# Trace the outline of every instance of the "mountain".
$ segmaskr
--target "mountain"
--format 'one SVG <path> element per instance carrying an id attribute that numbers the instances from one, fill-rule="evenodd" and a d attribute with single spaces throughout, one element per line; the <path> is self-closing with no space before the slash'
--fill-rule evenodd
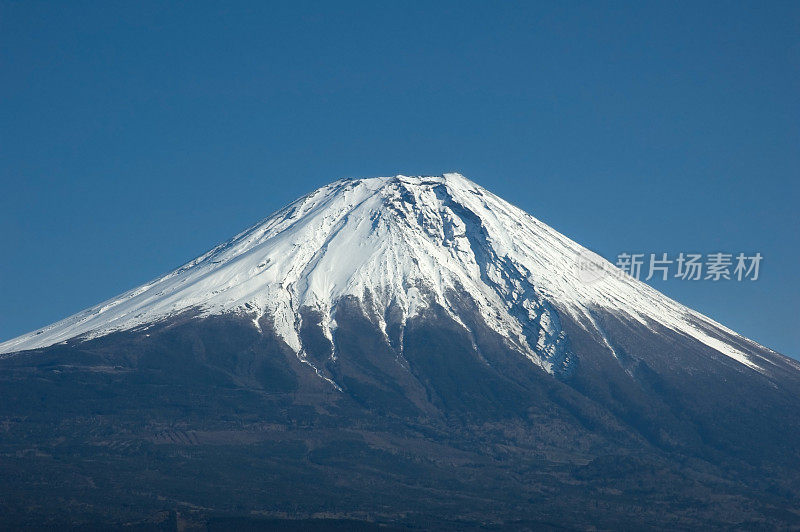
<path id="1" fill-rule="evenodd" d="M 610 263 L 457 173 L 440 176 L 340 180 L 315 191 L 171 273 L 50 326 L 0 344 L 1 469 L 7 485 L 0 489 L 0 523 L 17 526 L 93 524 L 148 527 L 367 527 L 380 525 L 432 528 L 776 528 L 799 527 L 800 364 L 743 337 L 615 269 Z"/>

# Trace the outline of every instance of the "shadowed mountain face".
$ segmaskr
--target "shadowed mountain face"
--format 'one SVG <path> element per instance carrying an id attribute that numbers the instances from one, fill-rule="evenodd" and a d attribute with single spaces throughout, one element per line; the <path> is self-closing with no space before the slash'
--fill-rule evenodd
<path id="1" fill-rule="evenodd" d="M 173 273 L 44 330 L 1 344 L 0 373 L 0 521 L 4 526 L 62 527 L 66 524 L 175 529 L 187 526 L 210 528 L 367 529 L 379 526 L 467 529 L 474 528 L 800 528 L 800 414 L 800 371 L 796 362 L 761 347 L 629 278 L 617 277 L 584 283 L 567 268 L 584 249 L 458 175 L 436 178 L 394 178 L 336 183 L 312 194 Z"/>

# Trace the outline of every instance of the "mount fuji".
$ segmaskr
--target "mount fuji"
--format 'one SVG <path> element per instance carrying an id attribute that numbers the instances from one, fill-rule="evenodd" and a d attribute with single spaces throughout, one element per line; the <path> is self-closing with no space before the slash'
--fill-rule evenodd
<path id="1" fill-rule="evenodd" d="M 177 270 L 43 329 L 0 343 L 0 471 L 8 481 L 0 491 L 1 523 L 21 526 L 95 524 L 155 527 L 268 527 L 579 528 L 783 528 L 800 526 L 800 476 L 800 364 L 744 337 L 621 272 L 604 259 L 459 174 L 338 180 L 305 196 Z"/>

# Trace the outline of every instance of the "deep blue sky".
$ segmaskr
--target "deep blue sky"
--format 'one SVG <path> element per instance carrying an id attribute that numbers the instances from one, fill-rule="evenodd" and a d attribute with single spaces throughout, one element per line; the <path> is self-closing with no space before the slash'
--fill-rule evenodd
<path id="1" fill-rule="evenodd" d="M 47 324 L 142 283 L 185 262 L 304 193 L 340 177 L 461 172 L 583 244 L 614 260 L 619 252 L 762 252 L 764 261 L 759 282 L 726 283 L 671 281 L 654 286 L 765 345 L 794 356 L 800 356 L 800 215 L 800 2 L 521 3 L 419 2 L 232 3 L 66 2 L 0 2 L 0 335 L 3 340 Z"/>

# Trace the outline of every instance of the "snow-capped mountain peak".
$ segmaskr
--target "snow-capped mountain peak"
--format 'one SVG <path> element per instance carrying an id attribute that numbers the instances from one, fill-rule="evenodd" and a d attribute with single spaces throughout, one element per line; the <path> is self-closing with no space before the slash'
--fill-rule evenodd
<path id="1" fill-rule="evenodd" d="M 440 307 L 465 328 L 456 299 L 467 296 L 485 322 L 534 363 L 551 372 L 570 361 L 560 320 L 565 314 L 604 342 L 605 334 L 594 318 L 593 309 L 605 309 L 648 326 L 658 324 L 697 340 L 751 368 L 762 371 L 764 364 L 748 347 L 757 345 L 626 275 L 605 275 L 587 282 L 577 267 L 587 257 L 610 270 L 613 266 L 555 230 L 457 173 L 439 176 L 402 176 L 339 180 L 302 197 L 237 236 L 167 275 L 52 325 L 0 344 L 0 353 L 41 348 L 78 337 L 93 338 L 112 332 L 146 326 L 189 311 L 201 316 L 226 313 L 247 314 L 259 328 L 260 318 L 268 314 L 279 336 L 302 357 L 303 347 L 299 333 L 301 309 L 312 309 L 324 316 L 322 327 L 328 337 L 336 331 L 335 308 L 345 298 L 353 298 L 385 330 L 385 318 L 390 311 L 405 321 L 433 306 Z M 605 341 L 614 357 L 614 348 Z"/>

